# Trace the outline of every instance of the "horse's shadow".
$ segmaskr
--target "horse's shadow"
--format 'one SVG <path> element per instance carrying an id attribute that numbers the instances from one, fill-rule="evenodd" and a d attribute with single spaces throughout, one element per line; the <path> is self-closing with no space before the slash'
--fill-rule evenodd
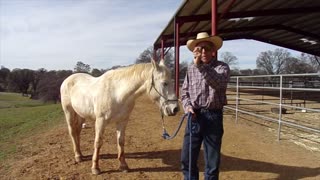
<path id="1" fill-rule="evenodd" d="M 240 158 L 224 155 L 222 154 L 221 166 L 220 171 L 248 171 L 257 172 L 278 174 L 278 179 L 294 179 L 311 178 L 320 175 L 320 167 L 314 168 L 303 167 L 280 165 L 272 163 Z M 164 167 L 151 167 L 137 168 L 130 169 L 130 172 L 137 172 L 142 171 L 149 172 L 153 172 L 180 171 L 180 150 L 166 150 L 164 151 L 142 152 L 126 153 L 126 158 L 139 159 L 162 159 L 162 162 L 168 166 Z M 203 155 L 203 150 L 201 152 L 198 163 L 200 171 L 203 171 L 204 164 Z M 102 159 L 108 159 L 117 158 L 117 154 L 101 154 L 100 157 Z M 88 161 L 92 159 L 91 155 L 84 157 L 84 161 Z M 110 170 L 112 171 L 102 172 L 105 173 L 116 172 L 116 170 Z M 129 167 L 133 168 L 131 167 L 133 166 L 129 164 Z"/>

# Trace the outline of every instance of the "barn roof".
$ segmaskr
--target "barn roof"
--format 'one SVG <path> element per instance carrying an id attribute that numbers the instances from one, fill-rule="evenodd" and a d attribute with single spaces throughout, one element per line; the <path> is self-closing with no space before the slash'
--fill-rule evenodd
<path id="1" fill-rule="evenodd" d="M 255 40 L 295 50 L 318 56 L 320 56 L 320 0 L 241 0 L 217 0 L 217 10 L 218 14 L 217 23 L 217 35 L 221 36 L 224 40 L 249 39 Z M 175 22 L 180 22 L 181 25 L 179 31 L 180 45 L 185 45 L 187 40 L 195 37 L 198 32 L 206 31 L 211 35 L 211 0 L 184 0 L 174 15 L 154 43 L 155 48 L 161 48 L 161 39 L 164 40 L 163 47 L 174 47 L 174 32 Z"/>

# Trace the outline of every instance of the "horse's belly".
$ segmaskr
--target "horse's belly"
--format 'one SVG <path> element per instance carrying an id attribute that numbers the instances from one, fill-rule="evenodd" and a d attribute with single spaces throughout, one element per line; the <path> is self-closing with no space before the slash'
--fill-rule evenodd
<path id="1" fill-rule="evenodd" d="M 88 110 L 90 109 L 86 110 L 81 109 L 81 110 L 78 108 L 75 109 L 75 110 L 78 115 L 83 118 L 88 119 L 95 119 L 95 114 L 94 116 L 93 110 Z"/>
<path id="2" fill-rule="evenodd" d="M 72 105 L 76 113 L 83 118 L 89 119 L 87 118 L 94 119 L 95 119 L 94 108 L 92 102 L 88 100 L 84 100 L 81 98 L 79 98 L 72 101 Z"/>

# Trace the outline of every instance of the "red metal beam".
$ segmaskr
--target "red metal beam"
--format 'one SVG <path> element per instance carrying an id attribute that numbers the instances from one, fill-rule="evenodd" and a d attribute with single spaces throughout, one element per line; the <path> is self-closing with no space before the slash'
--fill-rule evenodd
<path id="1" fill-rule="evenodd" d="M 180 30 L 180 24 L 179 22 L 175 22 L 175 33 L 174 31 L 175 35 L 175 86 L 176 96 L 179 97 L 179 65 L 180 49 L 180 44 L 179 40 L 180 38 L 179 34 Z"/>
<path id="2" fill-rule="evenodd" d="M 164 41 L 166 40 L 162 39 L 161 40 L 161 56 L 160 54 L 161 59 L 164 59 Z"/>
<path id="3" fill-rule="evenodd" d="M 217 18 L 218 11 L 217 7 L 217 3 L 216 0 L 211 0 L 211 35 L 217 35 L 217 23 L 218 25 Z"/>
<path id="4" fill-rule="evenodd" d="M 231 12 L 224 14 L 223 19 L 237 18 L 250 17 L 269 16 L 289 15 L 297 14 L 301 14 L 308 13 L 306 14 L 315 13 L 319 13 L 319 9 L 320 7 L 304 7 L 302 8 L 285 8 L 279 9 L 261 10 L 253 11 L 235 12 Z"/>
<path id="5" fill-rule="evenodd" d="M 294 28 L 279 24 L 273 24 L 272 25 L 256 26 L 244 27 L 232 28 L 224 29 L 220 29 L 218 30 L 222 33 L 242 32 L 249 31 L 253 31 L 269 29 L 282 30 L 286 30 L 286 31 L 301 35 L 310 37 L 314 39 L 319 39 L 320 41 L 320 37 L 319 35 L 304 31 L 303 31 L 299 29 Z"/>
<path id="6" fill-rule="evenodd" d="M 283 25 L 278 24 L 275 24 L 271 25 L 260 26 L 242 27 L 234 28 L 222 29 L 218 29 L 218 30 L 221 34 L 224 33 L 240 32 L 251 31 L 263 30 L 267 29 L 286 30 L 286 31 L 298 34 L 305 36 L 310 37 L 314 39 L 320 39 L 320 37 L 319 35 L 304 31 L 290 27 Z M 201 31 L 195 31 L 193 32 L 186 33 L 182 33 L 178 36 L 180 36 L 180 45 L 182 44 L 186 44 L 186 40 L 184 40 L 190 36 L 197 36 L 195 35 Z M 165 42 L 164 45 L 164 47 L 171 47 L 173 46 L 173 42 Z M 163 36 L 167 39 L 172 39 L 173 37 L 173 35 L 165 35 Z M 206 32 L 210 33 L 209 31 Z"/>
<path id="7" fill-rule="evenodd" d="M 219 13 L 216 15 L 220 17 L 223 19 L 238 18 L 251 17 L 268 16 L 289 15 L 299 14 L 308 13 L 306 14 L 313 13 L 319 13 L 319 11 L 320 7 L 307 7 L 305 8 L 296 8 L 276 9 L 264 10 L 254 11 L 234 12 Z M 192 22 L 197 21 L 209 21 L 212 19 L 212 15 L 213 14 L 209 13 L 208 14 L 204 14 L 187 16 L 182 16 L 176 17 L 176 21 L 180 23 Z"/>

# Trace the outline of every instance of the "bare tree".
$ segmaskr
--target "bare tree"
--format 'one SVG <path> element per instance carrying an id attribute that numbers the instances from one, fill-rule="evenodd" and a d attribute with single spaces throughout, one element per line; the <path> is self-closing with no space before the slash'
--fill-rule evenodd
<path id="1" fill-rule="evenodd" d="M 82 63 L 84 62 L 78 61 L 74 69 L 74 72 L 89 73 L 91 69 L 90 65 L 86 64 Z"/>
<path id="2" fill-rule="evenodd" d="M 286 62 L 291 56 L 289 52 L 287 50 L 278 48 L 274 50 L 276 51 L 271 51 L 261 52 L 256 61 L 257 68 L 261 70 L 263 70 L 267 72 L 267 74 L 281 74 L 285 72 L 285 66 Z"/>
<path id="3" fill-rule="evenodd" d="M 181 63 L 180 62 L 180 66 L 179 71 L 180 69 L 179 75 L 179 79 L 184 79 L 188 69 L 188 62 L 184 61 Z"/>
<path id="4" fill-rule="evenodd" d="M 304 61 L 308 64 L 313 68 L 314 72 L 320 72 L 320 57 L 318 56 L 308 54 L 304 53 L 301 53 L 300 59 L 303 61 Z"/>
<path id="5" fill-rule="evenodd" d="M 233 69 L 238 69 L 238 58 L 235 56 L 230 52 L 223 52 L 222 51 L 220 60 L 226 63 Z"/>
<path id="6" fill-rule="evenodd" d="M 142 52 L 137 59 L 136 58 L 135 64 L 142 63 L 147 63 L 151 62 L 151 58 L 152 60 L 154 56 L 154 51 L 152 46 Z M 174 59 L 173 52 L 171 51 L 169 51 L 165 54 L 164 59 L 166 66 L 173 70 L 174 67 Z M 156 58 L 159 59 L 160 59 L 161 56 L 160 51 L 159 49 L 156 53 Z"/>
<path id="7" fill-rule="evenodd" d="M 312 66 L 305 61 L 297 58 L 291 57 L 286 61 L 285 68 L 285 73 L 288 74 L 308 73 L 312 73 L 315 72 L 315 71 Z"/>
<path id="8" fill-rule="evenodd" d="M 154 48 L 150 47 L 148 48 L 141 53 L 137 59 L 136 58 L 135 64 L 143 63 L 147 63 L 151 62 L 151 59 L 153 59 L 153 49 Z"/>

